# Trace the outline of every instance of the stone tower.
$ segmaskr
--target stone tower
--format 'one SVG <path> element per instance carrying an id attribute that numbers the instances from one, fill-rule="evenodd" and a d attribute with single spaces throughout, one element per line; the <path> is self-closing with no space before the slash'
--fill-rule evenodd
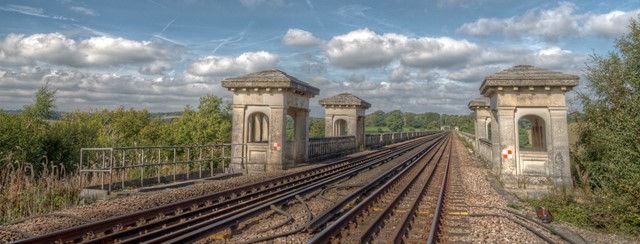
<path id="1" fill-rule="evenodd" d="M 494 174 L 498 175 L 506 187 L 521 195 L 535 195 L 541 192 L 546 192 L 551 187 L 568 187 L 572 186 L 567 125 L 567 109 L 565 99 L 565 94 L 578 84 L 580 77 L 526 65 L 519 65 L 486 77 L 480 88 L 481 94 L 490 99 L 492 138 L 492 169 Z M 518 124 L 527 125 L 527 140 L 520 140 Z M 521 141 L 528 141 L 527 145 L 520 145 Z"/>
<path id="2" fill-rule="evenodd" d="M 325 137 L 348 136 L 355 136 L 356 140 L 356 146 L 359 150 L 364 147 L 364 137 L 365 123 L 364 118 L 366 109 L 370 108 L 370 104 L 354 95 L 347 93 L 342 93 L 328 98 L 322 99 L 318 102 L 325 108 Z"/>
<path id="3" fill-rule="evenodd" d="M 267 70 L 237 77 L 224 79 L 221 85 L 233 93 L 232 144 L 232 160 L 230 166 L 230 171 L 247 173 L 276 171 L 286 169 L 296 164 L 304 163 L 307 159 L 309 99 L 318 94 L 320 90 L 308 84 L 279 70 Z M 294 125 L 293 141 L 287 141 L 286 134 L 287 115 L 293 119 Z"/>
<path id="4" fill-rule="evenodd" d="M 490 103 L 489 98 L 483 97 L 482 97 L 471 100 L 468 105 L 469 109 L 473 110 L 475 114 L 475 145 L 479 145 L 479 140 L 482 138 L 489 139 L 489 131 L 488 127 L 491 120 L 490 107 Z"/>

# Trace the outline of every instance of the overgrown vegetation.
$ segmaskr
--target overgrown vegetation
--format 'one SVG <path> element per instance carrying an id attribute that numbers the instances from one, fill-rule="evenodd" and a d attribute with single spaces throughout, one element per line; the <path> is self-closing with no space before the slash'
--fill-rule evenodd
<path id="1" fill-rule="evenodd" d="M 56 91 L 49 88 L 45 83 L 37 92 L 33 104 L 25 106 L 22 113 L 5 113 L 0 109 L 0 204 L 0 223 L 37 213 L 53 211 L 76 203 L 79 192 L 79 179 L 74 171 L 80 155 L 80 149 L 84 147 L 117 147 L 143 145 L 204 145 L 230 142 L 231 122 L 230 105 L 223 103 L 222 99 L 214 96 L 201 97 L 197 112 L 187 105 L 181 115 L 170 121 L 151 117 L 147 110 L 127 110 L 122 107 L 112 110 L 95 110 L 87 112 L 77 111 L 60 115 L 60 120 L 50 120 L 54 115 Z"/>
<path id="2" fill-rule="evenodd" d="M 448 115 L 429 112 L 418 114 L 410 112 L 402 112 L 399 110 L 395 110 L 387 113 L 383 111 L 377 111 L 366 116 L 365 125 L 367 128 L 367 133 L 403 132 L 404 131 L 425 131 L 440 130 L 440 126 L 448 126 L 453 130 L 456 126 L 461 131 L 470 133 L 474 133 L 474 121 L 472 115 Z"/>
<path id="3" fill-rule="evenodd" d="M 575 118 L 580 139 L 572 151 L 575 184 L 578 191 L 567 192 L 559 191 L 542 200 L 532 203 L 551 207 L 555 217 L 581 226 L 634 235 L 640 234 L 640 60 L 640 27 L 637 19 L 631 22 L 628 34 L 617 40 L 616 45 L 617 50 L 604 56 L 592 55 L 592 62 L 586 66 L 586 74 L 588 91 L 580 92 L 578 96 L 583 105 L 583 113 Z"/>

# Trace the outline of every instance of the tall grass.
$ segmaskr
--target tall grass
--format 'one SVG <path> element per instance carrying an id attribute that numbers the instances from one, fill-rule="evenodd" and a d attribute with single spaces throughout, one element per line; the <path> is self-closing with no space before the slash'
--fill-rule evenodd
<path id="1" fill-rule="evenodd" d="M 11 222 L 30 216 L 63 209 L 77 204 L 80 199 L 80 177 L 76 174 L 67 174 L 62 164 L 57 165 L 53 162 L 49 162 L 46 158 L 42 164 L 42 170 L 38 173 L 34 173 L 34 165 L 27 163 L 16 162 L 9 156 L 0 160 L 0 197 L 0 224 Z"/>

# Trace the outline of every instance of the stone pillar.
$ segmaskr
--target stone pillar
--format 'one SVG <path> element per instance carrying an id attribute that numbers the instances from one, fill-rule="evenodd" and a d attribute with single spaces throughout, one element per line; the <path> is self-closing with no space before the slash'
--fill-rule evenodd
<path id="1" fill-rule="evenodd" d="M 245 123 L 232 123 L 232 148 L 231 155 L 236 156 L 232 158 L 229 166 L 229 170 L 233 173 L 241 172 L 242 173 L 246 173 L 246 158 L 242 157 L 247 154 L 244 152 L 245 148 L 244 138 L 243 138 L 245 127 L 244 128 Z M 243 121 L 245 117 L 245 107 L 242 105 L 232 105 L 232 121 Z"/>
<path id="2" fill-rule="evenodd" d="M 333 117 L 334 116 L 326 114 L 325 117 L 325 137 L 331 137 L 335 136 L 334 134 L 334 130 Z"/>
<path id="3" fill-rule="evenodd" d="M 320 103 L 325 109 L 325 137 L 339 136 L 338 130 L 343 128 L 336 128 L 337 125 L 334 124 L 337 119 L 345 119 L 346 122 L 347 136 L 355 136 L 356 148 L 360 149 L 364 148 L 365 141 L 364 130 L 364 120 L 365 110 L 369 108 L 370 104 L 363 100 L 349 93 L 342 93 L 332 97 L 321 99 Z"/>
<path id="4" fill-rule="evenodd" d="M 356 131 L 356 145 L 358 150 L 363 150 L 366 142 L 365 141 L 365 134 L 364 130 L 360 130 L 360 129 Z M 358 116 L 357 119 L 357 128 L 365 128 L 365 116 Z"/>
<path id="5" fill-rule="evenodd" d="M 490 107 L 492 114 L 492 172 L 498 175 L 505 187 L 510 191 L 524 197 L 536 197 L 544 194 L 554 187 L 567 187 L 572 185 L 570 165 L 567 125 L 567 114 L 565 94 L 578 84 L 579 76 L 571 75 L 526 65 L 519 65 L 486 77 L 479 90 L 483 96 L 490 98 Z M 518 134 L 518 123 L 519 119 L 526 119 L 532 122 L 531 135 L 531 147 L 519 147 Z"/>
<path id="6" fill-rule="evenodd" d="M 491 116 L 492 138 L 491 136 L 492 148 L 492 158 L 490 163 L 491 167 L 492 173 L 497 176 L 501 173 L 502 169 L 501 164 L 501 157 L 502 157 L 500 148 L 492 145 L 499 145 L 500 143 L 500 131 L 503 129 L 500 126 L 498 119 L 498 115 L 497 110 L 491 110 Z"/>
<path id="7" fill-rule="evenodd" d="M 499 144 L 493 144 L 494 151 L 498 151 L 497 155 L 500 159 L 500 171 L 501 179 L 506 186 L 517 187 L 516 167 L 515 148 L 516 143 L 515 138 L 517 128 L 514 119 L 515 107 L 497 107 L 497 117 L 500 128 L 499 135 Z M 505 158 L 503 154 L 505 151 L 507 152 L 511 151 L 512 158 Z"/>
<path id="8" fill-rule="evenodd" d="M 284 148 L 286 143 L 286 109 L 282 106 L 270 106 L 271 111 L 269 131 L 270 136 L 269 145 L 269 150 L 270 150 L 268 162 L 265 163 L 266 167 L 265 168 L 266 172 L 281 170 L 285 169 L 285 152 L 286 148 Z"/>
<path id="9" fill-rule="evenodd" d="M 571 176 L 569 147 L 567 121 L 567 108 L 558 106 L 559 107 L 550 107 L 549 109 L 551 121 L 551 128 L 550 128 L 552 136 L 551 138 L 552 142 L 549 158 L 553 160 L 549 160 L 553 165 L 553 180 L 555 185 L 558 186 L 571 187 L 573 183 Z"/>
<path id="10" fill-rule="evenodd" d="M 222 86 L 229 89 L 234 94 L 233 99 L 232 143 L 237 144 L 232 147 L 232 160 L 230 168 L 235 172 L 252 173 L 278 171 L 288 168 L 287 161 L 291 157 L 292 162 L 299 163 L 305 162 L 307 153 L 308 131 L 308 119 L 309 99 L 320 93 L 318 89 L 279 70 L 268 70 L 237 77 L 227 78 L 222 81 Z M 286 116 L 288 111 L 303 111 L 294 115 L 296 123 L 295 145 L 286 145 Z M 248 138 L 253 132 L 254 138 Z M 247 127 L 253 125 L 251 129 Z"/>
<path id="11" fill-rule="evenodd" d="M 487 138 L 487 132 L 486 128 L 487 118 L 490 117 L 489 106 L 490 106 L 488 98 L 480 97 L 482 98 L 476 98 L 469 102 L 468 107 L 475 112 L 475 118 L 474 122 L 475 126 L 475 149 L 476 155 L 479 155 L 480 139 L 483 138 Z"/>
<path id="12" fill-rule="evenodd" d="M 308 116 L 309 112 L 303 109 L 296 110 L 295 119 L 295 128 L 294 160 L 293 158 L 295 164 L 301 164 L 306 162 L 308 158 L 308 136 L 309 132 L 308 130 L 309 120 Z"/>

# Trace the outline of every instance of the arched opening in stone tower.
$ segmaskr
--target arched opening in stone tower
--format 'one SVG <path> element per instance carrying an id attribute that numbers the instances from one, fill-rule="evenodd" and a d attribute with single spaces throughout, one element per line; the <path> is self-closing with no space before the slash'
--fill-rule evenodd
<path id="1" fill-rule="evenodd" d="M 334 135 L 337 136 L 346 136 L 348 132 L 347 129 L 347 121 L 343 119 L 339 119 L 334 122 Z"/>
<path id="2" fill-rule="evenodd" d="M 248 141 L 252 143 L 267 143 L 269 140 L 269 118 L 263 113 L 259 112 L 255 112 L 248 117 L 248 124 L 249 136 Z"/>
<path id="3" fill-rule="evenodd" d="M 532 115 L 522 116 L 518 121 L 518 144 L 520 149 L 534 151 L 546 151 L 545 138 L 545 127 L 544 120 L 538 116 Z"/>
<path id="4" fill-rule="evenodd" d="M 286 127 L 285 125 L 286 133 L 286 140 L 287 142 L 291 142 L 295 141 L 295 120 L 291 115 L 287 114 L 286 117 Z"/>

